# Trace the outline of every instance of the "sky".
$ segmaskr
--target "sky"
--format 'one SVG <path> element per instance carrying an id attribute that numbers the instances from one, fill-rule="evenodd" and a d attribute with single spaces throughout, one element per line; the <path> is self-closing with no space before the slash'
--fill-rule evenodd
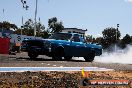
<path id="1" fill-rule="evenodd" d="M 112 27 L 116 28 L 118 23 L 119 25 L 119 30 L 121 33 L 121 37 L 126 36 L 124 35 L 128 34 L 132 36 L 132 0 L 38 0 L 38 3 L 37 22 L 40 16 L 41 22 L 41 23 L 45 25 L 46 28 L 48 28 L 48 19 L 52 18 L 53 17 L 57 17 L 58 19 L 58 21 L 62 21 L 65 28 L 74 28 L 85 29 L 89 30 L 85 33 L 97 37 L 101 35 L 103 30 L 108 27 Z M 21 0 L 1 0 L 0 5 L 0 21 L 8 21 L 15 24 L 19 27 L 22 25 L 22 15 L 24 19 L 24 22 L 28 20 L 30 18 L 34 20 L 35 16 L 35 4 L 36 0 L 26 0 L 29 7 L 29 9 L 27 10 L 23 9 L 22 5 Z M 4 8 L 4 12 L 3 14 L 3 10 Z"/>

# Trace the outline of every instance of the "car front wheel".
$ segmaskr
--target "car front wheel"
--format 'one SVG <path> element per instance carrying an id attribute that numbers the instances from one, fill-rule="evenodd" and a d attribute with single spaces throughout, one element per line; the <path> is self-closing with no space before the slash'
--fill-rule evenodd
<path id="1" fill-rule="evenodd" d="M 55 60 L 60 60 L 58 61 L 62 60 L 63 53 L 63 49 L 62 48 L 58 48 L 53 52 L 52 59 Z"/>
<path id="2" fill-rule="evenodd" d="M 93 52 L 91 53 L 87 56 L 84 57 L 85 61 L 88 62 L 93 62 L 94 61 L 95 53 Z"/>
<path id="3" fill-rule="evenodd" d="M 29 52 L 28 55 L 30 58 L 31 59 L 35 59 L 39 56 L 37 54 Z"/>

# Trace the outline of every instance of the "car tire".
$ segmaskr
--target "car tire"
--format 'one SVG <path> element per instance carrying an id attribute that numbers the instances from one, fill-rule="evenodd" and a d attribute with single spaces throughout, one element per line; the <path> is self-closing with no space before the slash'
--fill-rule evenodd
<path id="1" fill-rule="evenodd" d="M 85 61 L 88 62 L 93 62 L 94 61 L 95 53 L 96 52 L 91 52 L 89 55 L 84 57 Z"/>
<path id="2" fill-rule="evenodd" d="M 62 60 L 63 52 L 63 48 L 58 48 L 53 52 L 52 59 L 53 60 L 61 61 Z"/>
<path id="3" fill-rule="evenodd" d="M 71 60 L 72 58 L 72 56 L 64 56 L 64 60 Z"/>
<path id="4" fill-rule="evenodd" d="M 37 54 L 29 52 L 28 55 L 30 58 L 31 59 L 35 59 L 39 56 Z"/>

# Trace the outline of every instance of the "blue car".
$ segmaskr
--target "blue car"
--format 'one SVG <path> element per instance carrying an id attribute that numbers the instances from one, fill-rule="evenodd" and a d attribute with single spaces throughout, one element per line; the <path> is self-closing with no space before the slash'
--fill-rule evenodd
<path id="1" fill-rule="evenodd" d="M 91 62 L 93 61 L 95 56 L 100 56 L 102 53 L 102 47 L 101 45 L 91 44 L 86 43 L 85 40 L 80 34 L 76 33 L 56 33 L 54 34 L 47 39 L 39 40 L 27 40 L 23 41 L 22 48 L 22 50 L 28 52 L 29 57 L 32 58 L 37 58 L 38 55 L 46 55 L 52 57 L 53 60 L 63 60 L 62 57 L 64 57 L 64 60 L 69 60 L 73 58 L 71 57 L 84 57 L 85 61 Z"/>

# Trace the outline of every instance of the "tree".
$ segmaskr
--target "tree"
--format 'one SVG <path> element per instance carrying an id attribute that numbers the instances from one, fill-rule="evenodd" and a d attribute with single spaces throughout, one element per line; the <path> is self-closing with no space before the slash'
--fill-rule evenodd
<path id="1" fill-rule="evenodd" d="M 92 42 L 93 38 L 92 35 L 87 35 L 86 38 L 86 42 Z"/>
<path id="2" fill-rule="evenodd" d="M 32 19 L 28 19 L 28 21 L 26 21 L 23 27 L 25 29 L 29 29 L 27 30 L 32 29 L 33 30 L 35 25 L 35 21 L 34 23 Z M 36 31 L 40 33 L 41 31 L 42 33 L 45 29 L 45 26 L 40 22 L 37 22 L 36 25 Z"/>
<path id="3" fill-rule="evenodd" d="M 58 22 L 56 17 L 52 17 L 54 18 L 50 18 L 48 21 L 48 25 L 50 30 L 51 28 L 51 33 L 60 32 L 64 29 L 63 23 L 62 22 Z"/>
<path id="4" fill-rule="evenodd" d="M 22 35 L 21 34 L 21 30 L 22 30 L 22 34 L 25 35 L 29 36 L 33 36 L 34 30 L 32 29 L 23 29 L 20 28 L 15 31 L 13 32 L 16 34 Z"/>
<path id="5" fill-rule="evenodd" d="M 125 48 L 127 44 L 131 44 L 132 42 L 131 36 L 128 34 L 126 34 L 121 41 L 121 45 L 120 43 L 121 48 Z"/>
<path id="6" fill-rule="evenodd" d="M 34 23 L 32 19 L 28 19 L 22 27 L 24 29 L 30 30 L 28 29 L 34 29 Z"/>
<path id="7" fill-rule="evenodd" d="M 101 44 L 102 37 L 97 37 L 96 39 L 96 43 Z"/>
<path id="8" fill-rule="evenodd" d="M 23 35 L 32 36 L 34 35 L 34 31 L 35 21 L 34 23 L 32 19 L 28 19 L 23 26 L 14 32 L 14 33 L 19 34 L 21 34 L 21 30 L 22 28 L 22 33 Z M 49 31 L 45 30 L 45 26 L 40 22 L 37 22 L 36 25 L 36 36 L 39 37 L 47 38 L 48 34 L 48 32 Z"/>
<path id="9" fill-rule="evenodd" d="M 2 29 L 11 30 L 9 29 L 14 29 L 15 30 L 19 28 L 14 24 L 9 23 L 11 22 L 3 21 L 5 22 L 0 22 L 0 28 Z"/>
<path id="10" fill-rule="evenodd" d="M 102 43 L 103 48 L 107 48 L 113 44 L 117 44 L 117 42 L 118 42 L 121 35 L 119 30 L 115 28 L 111 27 L 107 27 L 109 28 L 104 29 L 103 33 L 102 31 L 103 37 L 101 41 L 101 45 Z"/>
<path id="11" fill-rule="evenodd" d="M 38 29 L 36 31 L 40 33 L 40 32 L 44 32 L 45 30 L 45 26 L 40 23 L 42 22 L 38 22 L 36 25 L 36 29 Z"/>
<path id="12" fill-rule="evenodd" d="M 130 44 L 132 41 L 131 36 L 128 34 L 126 34 L 123 38 L 122 40 L 126 43 L 124 44 Z"/>
<path id="13" fill-rule="evenodd" d="M 34 30 L 33 31 L 34 27 L 34 22 L 30 19 L 29 19 L 23 24 L 25 25 L 21 26 L 22 27 L 17 30 L 13 32 L 16 34 L 19 34 L 20 36 L 22 30 L 22 34 L 25 35 L 29 36 L 33 36 Z"/>
<path id="14" fill-rule="evenodd" d="M 38 31 L 36 35 L 38 36 L 36 37 L 48 38 L 49 37 L 49 33 L 46 31 L 41 32 L 43 33 L 38 33 Z"/>

